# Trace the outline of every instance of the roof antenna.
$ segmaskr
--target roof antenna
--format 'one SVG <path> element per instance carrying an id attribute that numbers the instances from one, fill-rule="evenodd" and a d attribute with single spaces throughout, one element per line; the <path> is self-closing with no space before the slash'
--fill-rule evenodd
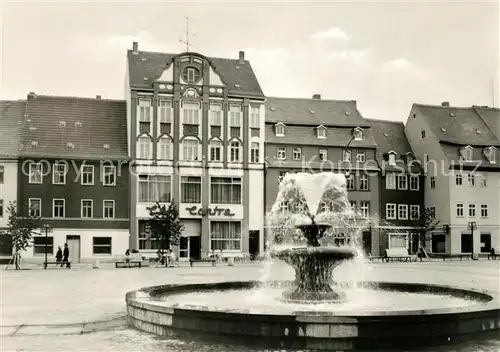
<path id="1" fill-rule="evenodd" d="M 189 25 L 190 19 L 189 17 L 185 17 L 186 21 L 185 38 L 186 39 L 179 39 L 180 42 L 186 45 L 186 52 L 189 52 L 190 48 L 192 45 L 190 42 L 190 35 L 195 35 L 195 33 L 190 33 Z"/>

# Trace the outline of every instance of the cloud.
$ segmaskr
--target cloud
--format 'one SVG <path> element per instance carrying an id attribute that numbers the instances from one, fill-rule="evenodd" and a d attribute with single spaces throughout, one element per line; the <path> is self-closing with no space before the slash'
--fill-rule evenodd
<path id="1" fill-rule="evenodd" d="M 354 49 L 338 50 L 334 50 L 329 52 L 324 55 L 324 60 L 328 63 L 337 62 L 343 62 L 351 64 L 361 65 L 370 63 L 373 58 L 373 50 L 368 48 L 363 49 Z"/>
<path id="2" fill-rule="evenodd" d="M 331 28 L 313 33 L 310 37 L 315 40 L 323 41 L 324 40 L 329 40 L 337 42 L 345 42 L 349 40 L 350 38 L 345 31 L 338 27 L 331 27 Z"/>

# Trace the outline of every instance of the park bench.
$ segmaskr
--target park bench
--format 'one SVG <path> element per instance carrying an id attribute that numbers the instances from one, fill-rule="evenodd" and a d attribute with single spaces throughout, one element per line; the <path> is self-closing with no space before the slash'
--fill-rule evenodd
<path id="1" fill-rule="evenodd" d="M 128 268 L 137 267 L 141 268 L 142 266 L 142 262 L 140 261 L 136 261 L 130 260 L 132 261 L 116 261 L 115 264 L 115 268 Z"/>
<path id="2" fill-rule="evenodd" d="M 454 259 L 460 259 L 462 262 L 463 258 L 470 259 L 471 259 L 472 255 L 469 253 L 443 253 L 439 254 L 433 254 L 433 257 L 440 258 L 442 258 L 444 262 L 447 259 L 451 260 Z"/>
<path id="3" fill-rule="evenodd" d="M 191 259 L 190 257 L 190 266 L 193 267 L 193 264 L 196 263 L 212 263 L 212 266 L 216 267 L 216 262 L 217 262 L 216 258 L 211 258 L 195 259 Z"/>
<path id="4" fill-rule="evenodd" d="M 500 247 L 492 247 L 491 251 L 488 255 L 488 261 L 491 257 L 491 259 L 500 259 Z"/>
<path id="5" fill-rule="evenodd" d="M 367 257 L 368 261 L 373 262 L 382 262 L 386 259 L 385 258 L 384 256 L 369 256 Z"/>
<path id="6" fill-rule="evenodd" d="M 62 261 L 58 262 L 56 261 L 52 261 L 54 262 L 43 262 L 43 268 L 46 269 L 48 268 L 48 265 L 55 265 L 54 268 L 62 266 L 61 265 L 62 263 L 63 267 L 66 266 L 69 270 L 71 267 L 71 263 L 70 261 L 66 262 L 63 263 Z"/>
<path id="7" fill-rule="evenodd" d="M 386 249 L 386 254 L 385 258 L 386 262 L 397 260 L 398 261 L 411 261 L 416 260 L 416 256 L 413 256 L 409 254 L 407 248 L 392 248 L 390 249 Z"/>

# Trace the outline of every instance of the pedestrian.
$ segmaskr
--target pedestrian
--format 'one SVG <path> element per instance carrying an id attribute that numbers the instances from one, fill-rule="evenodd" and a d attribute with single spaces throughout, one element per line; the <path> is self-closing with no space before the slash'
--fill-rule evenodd
<path id="1" fill-rule="evenodd" d="M 57 250 L 55 258 L 56 258 L 56 262 L 57 264 L 61 263 L 63 256 L 62 250 L 60 245 L 59 247 L 58 245 L 58 250 Z"/>
<path id="2" fill-rule="evenodd" d="M 61 264 L 61 268 L 65 262 L 66 264 L 66 266 L 69 267 L 69 260 L 68 262 L 69 256 L 69 249 L 67 243 L 64 244 L 63 259 L 63 263 Z"/>

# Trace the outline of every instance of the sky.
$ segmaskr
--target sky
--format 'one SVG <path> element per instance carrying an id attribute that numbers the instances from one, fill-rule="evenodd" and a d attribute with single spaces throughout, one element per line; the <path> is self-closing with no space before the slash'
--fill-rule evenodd
<path id="1" fill-rule="evenodd" d="M 242 1 L 224 2 L 89 2 L 47 2 L 3 3 L 1 29 L 0 99 L 25 99 L 28 92 L 40 94 L 91 97 L 98 95 L 112 99 L 124 99 L 126 50 L 132 48 L 132 41 L 139 41 L 139 50 L 175 53 L 185 51 L 186 16 L 190 17 L 189 24 L 191 50 L 208 56 L 236 58 L 242 49 L 254 69 L 265 95 L 283 97 L 310 97 L 317 92 L 325 99 L 356 100 L 361 113 L 365 118 L 405 121 L 413 103 L 438 104 L 448 100 L 452 106 L 500 105 L 499 72 L 499 52 L 500 12 L 498 2 L 379 2 L 246 2 Z"/>

